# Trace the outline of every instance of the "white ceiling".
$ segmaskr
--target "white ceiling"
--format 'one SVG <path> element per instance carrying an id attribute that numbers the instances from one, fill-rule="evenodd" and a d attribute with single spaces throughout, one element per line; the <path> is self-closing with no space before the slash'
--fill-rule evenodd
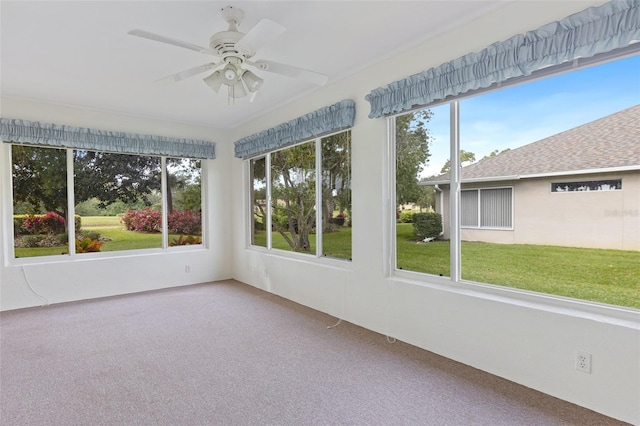
<path id="1" fill-rule="evenodd" d="M 176 83 L 164 85 L 153 81 L 182 70 L 210 62 L 208 55 L 131 36 L 126 31 L 137 28 L 207 47 L 209 36 L 228 27 L 220 13 L 222 6 L 231 5 L 244 11 L 245 17 L 238 30 L 246 33 L 262 18 L 271 18 L 288 30 L 269 46 L 259 51 L 254 59 L 267 59 L 317 71 L 330 76 L 328 84 L 400 52 L 442 32 L 463 24 L 504 4 L 506 0 L 484 1 L 125 1 L 4 1 L 0 3 L 1 25 L 0 29 L 1 43 L 0 93 L 4 97 L 39 100 L 60 104 L 182 122 L 223 129 L 230 129 L 318 88 L 308 83 L 274 74 L 255 72 L 265 79 L 260 99 L 251 104 L 245 97 L 230 107 L 224 89 L 218 95 L 201 80 L 207 73 Z"/>

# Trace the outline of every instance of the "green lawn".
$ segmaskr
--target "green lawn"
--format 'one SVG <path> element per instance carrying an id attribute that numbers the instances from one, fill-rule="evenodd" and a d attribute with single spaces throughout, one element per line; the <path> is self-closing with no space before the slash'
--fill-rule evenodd
<path id="1" fill-rule="evenodd" d="M 563 247 L 551 246 L 494 244 L 477 242 L 462 242 L 462 279 L 472 281 L 500 285 L 527 290 L 629 307 L 640 308 L 640 251 L 630 251 Z M 438 275 L 449 276 L 449 242 L 439 241 L 419 245 L 413 239 L 411 224 L 397 224 L 397 266 L 402 269 Z"/>
<path id="2" fill-rule="evenodd" d="M 351 228 L 347 227 L 343 227 L 338 231 L 325 234 L 323 240 L 323 256 L 332 257 L 351 260 Z M 279 232 L 272 232 L 272 248 L 291 251 L 290 246 Z M 254 244 L 258 246 L 266 247 L 266 231 L 257 231 L 254 240 Z M 314 254 L 316 245 L 316 234 L 309 235 L 311 251 Z"/>

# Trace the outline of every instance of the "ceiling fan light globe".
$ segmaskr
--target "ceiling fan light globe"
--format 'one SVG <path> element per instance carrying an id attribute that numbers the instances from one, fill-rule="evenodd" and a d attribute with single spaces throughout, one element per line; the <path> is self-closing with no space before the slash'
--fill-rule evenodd
<path id="1" fill-rule="evenodd" d="M 219 91 L 224 81 L 224 77 L 223 77 L 221 72 L 218 70 L 209 76 L 204 78 L 203 81 L 217 93 L 219 93 Z"/>
<path id="2" fill-rule="evenodd" d="M 236 72 L 230 68 L 229 67 L 224 70 L 224 78 L 231 82 L 232 80 L 233 82 L 236 78 Z"/>
<path id="3" fill-rule="evenodd" d="M 250 71 L 245 71 L 242 76 L 242 79 L 250 93 L 256 92 L 263 84 L 264 80 L 256 75 Z"/>

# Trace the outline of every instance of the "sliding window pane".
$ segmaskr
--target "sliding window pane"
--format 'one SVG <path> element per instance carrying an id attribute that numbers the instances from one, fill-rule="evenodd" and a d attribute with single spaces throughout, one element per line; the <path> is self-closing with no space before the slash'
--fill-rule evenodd
<path id="1" fill-rule="evenodd" d="M 323 256 L 347 259 L 351 259 L 351 176 L 350 130 L 321 139 L 322 149 L 322 237 Z"/>
<path id="2" fill-rule="evenodd" d="M 267 245 L 266 233 L 267 215 L 267 192 L 266 169 L 266 157 L 250 160 L 250 176 L 251 188 L 250 192 L 251 198 L 251 245 L 266 247 Z"/>
<path id="3" fill-rule="evenodd" d="M 637 124 L 640 120 L 640 89 L 637 71 L 640 67 L 640 56 L 634 56 L 480 95 L 460 102 L 461 150 L 474 160 L 464 163 L 461 172 L 463 187 L 462 269 L 461 276 L 466 280 L 625 306 L 640 308 L 640 196 L 640 154 Z M 479 202 L 475 207 L 479 217 L 478 227 L 465 228 L 465 190 L 472 190 L 478 194 Z"/>
<path id="4" fill-rule="evenodd" d="M 316 210 L 315 202 L 316 198 L 315 142 L 309 142 L 276 152 L 271 154 L 272 231 L 272 248 L 315 254 Z"/>
<path id="5" fill-rule="evenodd" d="M 76 252 L 115 251 L 162 247 L 162 205 L 161 182 L 161 162 L 159 157 L 109 153 L 94 151 L 74 150 L 74 189 L 76 214 L 81 216 L 81 226 L 76 236 Z"/>
<path id="6" fill-rule="evenodd" d="M 201 245 L 202 241 L 201 161 L 196 159 L 178 158 L 166 158 L 166 179 L 168 238 L 168 246 Z"/>
<path id="7" fill-rule="evenodd" d="M 63 255 L 68 254 L 68 214 L 66 150 L 18 145 L 12 145 L 12 159 L 13 205 L 14 253 L 15 258 Z"/>
<path id="8" fill-rule="evenodd" d="M 443 177 L 449 153 L 449 105 L 443 105 L 396 117 L 396 154 L 395 159 L 396 181 L 396 265 L 398 269 L 449 277 L 450 270 L 448 230 L 443 227 L 443 216 L 447 216 L 449 199 L 443 191 L 449 184 L 448 176 Z"/>

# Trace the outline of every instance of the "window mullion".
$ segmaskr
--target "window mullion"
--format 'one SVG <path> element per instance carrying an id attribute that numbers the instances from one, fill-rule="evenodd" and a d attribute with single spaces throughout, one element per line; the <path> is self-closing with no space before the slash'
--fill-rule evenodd
<path id="1" fill-rule="evenodd" d="M 316 206 L 315 210 L 316 220 L 316 256 L 319 257 L 323 255 L 322 240 L 323 242 L 323 222 L 322 213 L 323 209 L 322 190 L 322 143 L 321 138 L 317 138 L 315 142 L 315 187 L 316 193 L 315 202 Z"/>
<path id="2" fill-rule="evenodd" d="M 266 188 L 266 220 L 265 225 L 266 241 L 266 245 L 267 249 L 272 249 L 272 194 L 271 187 L 272 189 L 271 166 L 271 152 L 265 156 L 265 166 Z M 253 215 L 252 218 L 253 221 Z"/>
<path id="3" fill-rule="evenodd" d="M 75 232 L 75 206 L 74 183 L 74 156 L 73 149 L 67 149 L 66 152 L 67 199 L 67 218 L 64 219 L 67 220 L 68 250 L 71 256 L 76 255 L 75 246 L 76 237 Z"/>
<path id="4" fill-rule="evenodd" d="M 460 117 L 460 108 L 459 101 L 453 101 L 450 105 L 450 172 L 451 186 L 449 203 L 450 204 L 450 276 L 452 281 L 456 282 L 460 281 L 461 275 L 461 254 L 460 231 L 461 212 L 460 207 L 461 188 L 460 175 L 460 125 L 459 121 Z"/>
<path id="5" fill-rule="evenodd" d="M 170 189 L 167 184 L 168 179 L 167 172 L 166 161 L 166 157 L 161 157 L 161 183 L 162 191 L 161 189 L 162 201 L 161 200 L 162 208 L 162 221 L 161 219 L 162 227 L 162 248 L 165 249 L 168 247 L 168 237 L 169 239 L 168 230 L 168 195 L 167 193 Z"/>

